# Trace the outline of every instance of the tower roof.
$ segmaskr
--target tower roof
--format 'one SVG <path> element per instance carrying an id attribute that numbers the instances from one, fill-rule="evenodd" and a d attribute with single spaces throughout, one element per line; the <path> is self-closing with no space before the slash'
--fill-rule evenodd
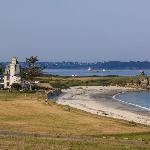
<path id="1" fill-rule="evenodd" d="M 14 64 L 18 64 L 17 57 L 12 57 L 11 63 Z"/>

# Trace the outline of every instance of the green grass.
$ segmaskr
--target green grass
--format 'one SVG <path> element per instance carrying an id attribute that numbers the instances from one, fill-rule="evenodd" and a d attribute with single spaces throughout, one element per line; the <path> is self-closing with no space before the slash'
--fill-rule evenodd
<path id="1" fill-rule="evenodd" d="M 16 136 L 0 136 L 0 149 L 3 150 L 9 149 L 18 150 L 16 149 L 23 150 L 30 150 L 28 149 L 37 150 L 61 150 L 59 149 L 66 150 L 149 150 L 149 148 L 150 144 L 146 143 L 142 141 L 131 141 L 111 139 L 104 139 L 96 138 L 98 139 L 87 138 L 89 139 L 81 138 L 65 138 L 67 139 L 59 138 L 38 137 L 28 136 L 24 136 L 20 137 Z"/>
<path id="2" fill-rule="evenodd" d="M 124 86 L 128 83 L 137 83 L 138 79 L 138 77 L 137 76 L 133 77 L 129 77 L 113 76 L 96 77 L 61 77 L 57 76 L 59 77 L 39 77 L 35 79 L 42 81 L 40 82 L 49 82 L 53 87 L 60 88 L 67 88 L 73 86 L 104 86 L 115 85 Z"/>
<path id="3" fill-rule="evenodd" d="M 145 132 L 141 133 L 133 133 L 119 134 L 106 134 L 94 136 L 95 137 L 99 137 L 100 138 L 105 137 L 106 139 L 110 139 L 114 138 L 120 140 L 128 139 L 129 140 L 146 141 L 144 142 L 146 142 L 150 141 L 150 132 Z"/>
<path id="4" fill-rule="evenodd" d="M 12 92 L 4 91 L 0 91 L 0 100 L 5 100 L 3 101 L 11 100 L 13 97 L 13 99 L 16 98 L 22 94 L 18 92 Z"/>
<path id="5" fill-rule="evenodd" d="M 32 99 L 32 97 L 36 97 L 35 96 L 40 99 L 41 97 L 42 99 L 42 95 L 36 94 L 34 93 L 36 92 L 26 92 L 12 91 L 8 91 L 0 90 L 0 101 L 10 101 L 18 99 L 22 97 L 25 97 L 29 99 Z"/>

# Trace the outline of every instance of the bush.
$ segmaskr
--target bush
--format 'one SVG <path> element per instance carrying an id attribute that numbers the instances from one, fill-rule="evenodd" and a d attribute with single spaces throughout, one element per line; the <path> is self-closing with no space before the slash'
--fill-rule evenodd
<path id="1" fill-rule="evenodd" d="M 11 86 L 11 89 L 16 90 L 20 90 L 21 89 L 21 85 L 17 83 L 13 83 Z"/>
<path id="2" fill-rule="evenodd" d="M 69 88 L 69 85 L 60 81 L 54 81 L 56 82 L 52 82 L 51 85 L 54 89 L 55 88 L 65 89 Z"/>

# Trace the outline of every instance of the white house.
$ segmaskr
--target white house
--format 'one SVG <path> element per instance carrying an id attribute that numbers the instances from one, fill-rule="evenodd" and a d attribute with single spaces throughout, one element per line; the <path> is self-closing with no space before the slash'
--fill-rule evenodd
<path id="1" fill-rule="evenodd" d="M 4 87 L 4 76 L 2 75 L 0 75 L 0 89 L 3 89 Z"/>
<path id="2" fill-rule="evenodd" d="M 11 88 L 11 86 L 14 82 L 15 83 L 21 84 L 20 69 L 20 66 L 18 62 L 16 57 L 13 57 L 11 63 L 7 65 L 5 69 L 4 80 L 4 88 Z"/>

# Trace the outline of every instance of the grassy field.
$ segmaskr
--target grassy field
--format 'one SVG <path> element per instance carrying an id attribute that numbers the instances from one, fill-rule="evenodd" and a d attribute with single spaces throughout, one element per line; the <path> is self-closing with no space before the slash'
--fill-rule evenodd
<path id="1" fill-rule="evenodd" d="M 150 146 L 150 127 L 148 126 L 138 124 L 131 122 L 115 119 L 94 115 L 75 109 L 71 108 L 67 106 L 62 106 L 50 101 L 47 105 L 42 98 L 44 96 L 41 94 L 27 93 L 29 94 L 14 92 L 7 92 L 1 91 L 0 94 L 0 149 L 15 149 L 52 149 L 56 150 L 63 149 L 67 150 L 80 149 L 109 150 L 107 149 L 116 150 L 139 149 L 144 150 L 142 149 L 148 150 Z"/>
<path id="2" fill-rule="evenodd" d="M 96 77 L 98 76 L 92 77 L 65 77 L 55 76 L 57 77 L 53 76 L 49 76 L 45 77 L 40 77 L 36 78 L 36 80 L 40 80 L 42 82 L 49 82 L 53 87 L 60 88 L 67 88 L 73 86 L 100 86 L 115 85 L 124 86 L 128 83 L 136 83 L 138 82 L 138 78 L 137 76 L 133 77 L 110 76 Z"/>

